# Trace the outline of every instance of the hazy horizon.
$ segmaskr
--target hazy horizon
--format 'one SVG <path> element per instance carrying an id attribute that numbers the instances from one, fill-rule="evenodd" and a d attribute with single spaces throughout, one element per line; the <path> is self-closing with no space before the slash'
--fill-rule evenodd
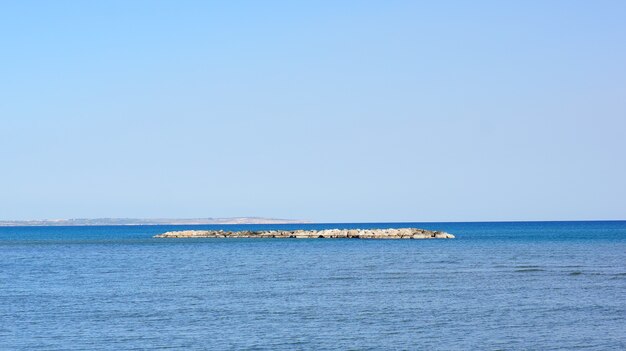
<path id="1" fill-rule="evenodd" d="M 626 220 L 626 157 L 626 46 L 625 2 L 615 1 L 583 2 L 357 2 L 232 2 L 168 1 L 48 2 L 22 1 L 4 4 L 0 13 L 0 40 L 5 54 L 0 57 L 1 92 L 0 117 L 0 220 L 26 220 L 52 218 L 140 218 L 263 217 L 307 220 L 317 222 L 445 222 L 574 220 Z"/>
<path id="2" fill-rule="evenodd" d="M 587 219 L 565 220 L 561 219 L 543 220 L 480 220 L 454 221 L 412 221 L 408 220 L 402 221 L 332 221 L 325 222 L 319 221 L 312 221 L 307 219 L 293 218 L 260 217 L 256 216 L 236 216 L 234 217 L 182 217 L 178 218 L 165 217 L 161 218 L 155 217 L 144 217 L 140 218 L 128 217 L 100 217 L 78 218 L 74 217 L 68 218 L 46 218 L 24 219 L 12 219 L 0 218 L 0 225 L 9 222 L 20 222 L 24 223 L 33 222 L 75 221 L 120 220 L 136 220 L 149 222 L 152 221 L 181 221 L 204 220 L 217 220 L 252 219 L 278 221 L 285 221 L 285 223 L 329 224 L 338 223 L 336 224 L 349 223 L 490 223 L 509 222 L 513 223 L 522 222 L 621 222 L 626 221 L 626 219 L 614 219 L 610 218 L 598 219 Z M 157 224 L 166 222 L 154 222 Z M 181 223 L 181 225 L 185 225 L 189 223 Z M 234 223 L 222 223 L 225 224 L 236 224 Z M 203 225 L 208 223 L 199 223 Z"/>

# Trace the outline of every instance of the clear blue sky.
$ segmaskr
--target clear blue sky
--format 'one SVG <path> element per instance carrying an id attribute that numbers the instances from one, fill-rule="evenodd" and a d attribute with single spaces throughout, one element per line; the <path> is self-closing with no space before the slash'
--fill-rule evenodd
<path id="1" fill-rule="evenodd" d="M 0 219 L 95 217 L 203 217 L 258 216 L 307 219 L 315 221 L 413 221 L 626 219 L 626 1 L 283 1 L 3 1 L 0 10 Z"/>

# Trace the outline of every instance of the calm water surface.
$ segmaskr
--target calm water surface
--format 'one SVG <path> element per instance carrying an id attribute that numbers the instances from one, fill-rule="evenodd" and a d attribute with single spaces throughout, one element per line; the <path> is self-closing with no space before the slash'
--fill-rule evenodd
<path id="1" fill-rule="evenodd" d="M 599 222 L 451 223 L 213 226 L 69 227 L 0 228 L 0 350 L 85 350 L 179 349 L 190 350 L 240 349 L 259 350 L 469 350 L 626 350 L 626 222 Z M 228 229 L 402 227 L 410 226 L 443 230 L 458 235 L 454 240 L 264 239 L 151 239 L 152 235 L 174 229 L 205 228 Z"/>

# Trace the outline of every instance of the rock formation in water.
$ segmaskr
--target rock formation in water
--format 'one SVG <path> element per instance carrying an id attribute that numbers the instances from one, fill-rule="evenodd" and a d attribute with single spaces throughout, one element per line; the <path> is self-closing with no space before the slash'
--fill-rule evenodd
<path id="1" fill-rule="evenodd" d="M 315 230 L 279 230 L 257 231 L 234 231 L 212 230 L 196 230 L 174 231 L 168 232 L 154 236 L 156 238 L 300 238 L 304 239 L 321 238 L 347 238 L 370 239 L 433 239 L 431 238 L 443 239 L 454 238 L 454 235 L 439 231 L 434 231 L 412 228 L 400 228 L 398 229 L 337 229 Z"/>

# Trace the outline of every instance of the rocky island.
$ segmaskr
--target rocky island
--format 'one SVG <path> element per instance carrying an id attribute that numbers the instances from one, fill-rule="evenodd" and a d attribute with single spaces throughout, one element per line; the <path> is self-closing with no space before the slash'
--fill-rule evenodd
<path id="1" fill-rule="evenodd" d="M 295 238 L 302 239 L 325 238 L 345 238 L 368 239 L 445 239 L 454 238 L 454 235 L 445 232 L 428 230 L 413 228 L 401 228 L 393 229 L 336 229 L 314 230 L 278 230 L 256 231 L 234 231 L 212 230 L 196 230 L 174 231 L 168 232 L 154 236 L 156 238 Z"/>

